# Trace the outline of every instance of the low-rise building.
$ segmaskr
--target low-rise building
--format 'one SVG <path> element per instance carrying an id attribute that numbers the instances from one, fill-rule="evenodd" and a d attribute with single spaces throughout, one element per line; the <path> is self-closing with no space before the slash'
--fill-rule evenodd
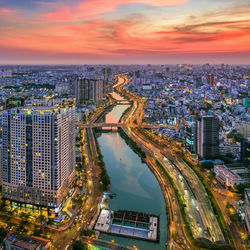
<path id="1" fill-rule="evenodd" d="M 248 181 L 247 178 L 242 177 L 228 168 L 224 165 L 215 165 L 214 167 L 214 171 L 216 175 L 216 179 L 222 184 L 228 187 L 231 186 L 236 186 L 242 183 L 244 183 Z"/>
<path id="2" fill-rule="evenodd" d="M 8 234 L 7 239 L 5 242 L 5 249 L 8 250 L 34 250 L 51 249 L 51 242 L 48 240 L 38 237 L 33 237 L 35 236 L 30 237 L 26 237 L 19 235 Z"/>

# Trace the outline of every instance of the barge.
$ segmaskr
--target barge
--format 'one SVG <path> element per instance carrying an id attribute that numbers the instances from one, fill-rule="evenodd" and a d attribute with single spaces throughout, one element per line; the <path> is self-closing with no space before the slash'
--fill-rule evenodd
<path id="1" fill-rule="evenodd" d="M 95 226 L 95 230 L 100 232 L 118 236 L 133 238 L 150 241 L 157 242 L 159 241 L 159 216 L 154 215 L 150 214 L 132 211 L 122 210 L 115 211 L 103 209 L 100 214 L 97 221 Z"/>

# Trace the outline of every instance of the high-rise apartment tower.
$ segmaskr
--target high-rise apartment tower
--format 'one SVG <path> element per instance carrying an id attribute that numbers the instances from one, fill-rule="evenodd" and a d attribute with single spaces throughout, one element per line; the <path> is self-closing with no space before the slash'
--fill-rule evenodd
<path id="1" fill-rule="evenodd" d="M 74 107 L 59 108 L 57 107 L 37 107 L 27 108 L 16 108 L 8 110 L 2 111 L 2 190 L 3 198 L 20 203 L 25 203 L 52 208 L 57 212 L 63 199 L 67 193 L 74 178 L 75 172 L 75 111 Z"/>
<path id="2" fill-rule="evenodd" d="M 219 152 L 219 122 L 217 117 L 212 115 L 205 115 L 207 116 L 202 116 L 200 120 L 197 121 L 197 154 L 202 158 L 213 158 L 218 156 Z"/>
<path id="3" fill-rule="evenodd" d="M 76 82 L 75 89 L 76 103 L 78 106 L 84 104 L 90 104 L 97 103 L 97 104 L 103 100 L 104 96 L 104 81 L 101 79 L 94 79 L 82 78 L 78 78 Z"/>

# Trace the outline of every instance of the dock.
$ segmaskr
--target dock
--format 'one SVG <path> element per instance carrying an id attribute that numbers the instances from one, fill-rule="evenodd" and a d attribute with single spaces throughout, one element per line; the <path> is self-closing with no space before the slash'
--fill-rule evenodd
<path id="1" fill-rule="evenodd" d="M 124 237 L 133 238 L 150 241 L 157 242 L 159 241 L 159 216 L 150 214 L 132 211 L 122 210 L 115 211 L 103 209 L 100 214 L 95 226 L 95 230 L 105 233 Z"/>

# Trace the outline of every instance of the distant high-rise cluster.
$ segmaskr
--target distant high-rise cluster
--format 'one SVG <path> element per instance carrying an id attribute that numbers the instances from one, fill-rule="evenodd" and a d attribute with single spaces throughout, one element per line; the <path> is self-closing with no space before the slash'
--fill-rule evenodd
<path id="1" fill-rule="evenodd" d="M 57 212 L 64 197 L 64 193 L 70 186 L 70 184 L 74 178 L 75 160 L 75 111 L 74 107 L 69 108 L 47 107 L 15 108 L 3 111 L 2 116 L 2 192 L 3 198 L 19 203 L 27 203 L 52 208 Z"/>
<path id="2" fill-rule="evenodd" d="M 80 78 L 76 81 L 75 88 L 76 104 L 77 106 L 85 104 L 100 103 L 104 98 L 104 90 L 105 86 L 104 85 L 104 81 L 101 79 L 92 79 L 84 78 Z"/>
<path id="3" fill-rule="evenodd" d="M 112 69 L 110 68 L 105 68 L 103 69 L 104 79 L 105 83 L 109 83 L 107 82 L 111 81 L 112 73 Z"/>

